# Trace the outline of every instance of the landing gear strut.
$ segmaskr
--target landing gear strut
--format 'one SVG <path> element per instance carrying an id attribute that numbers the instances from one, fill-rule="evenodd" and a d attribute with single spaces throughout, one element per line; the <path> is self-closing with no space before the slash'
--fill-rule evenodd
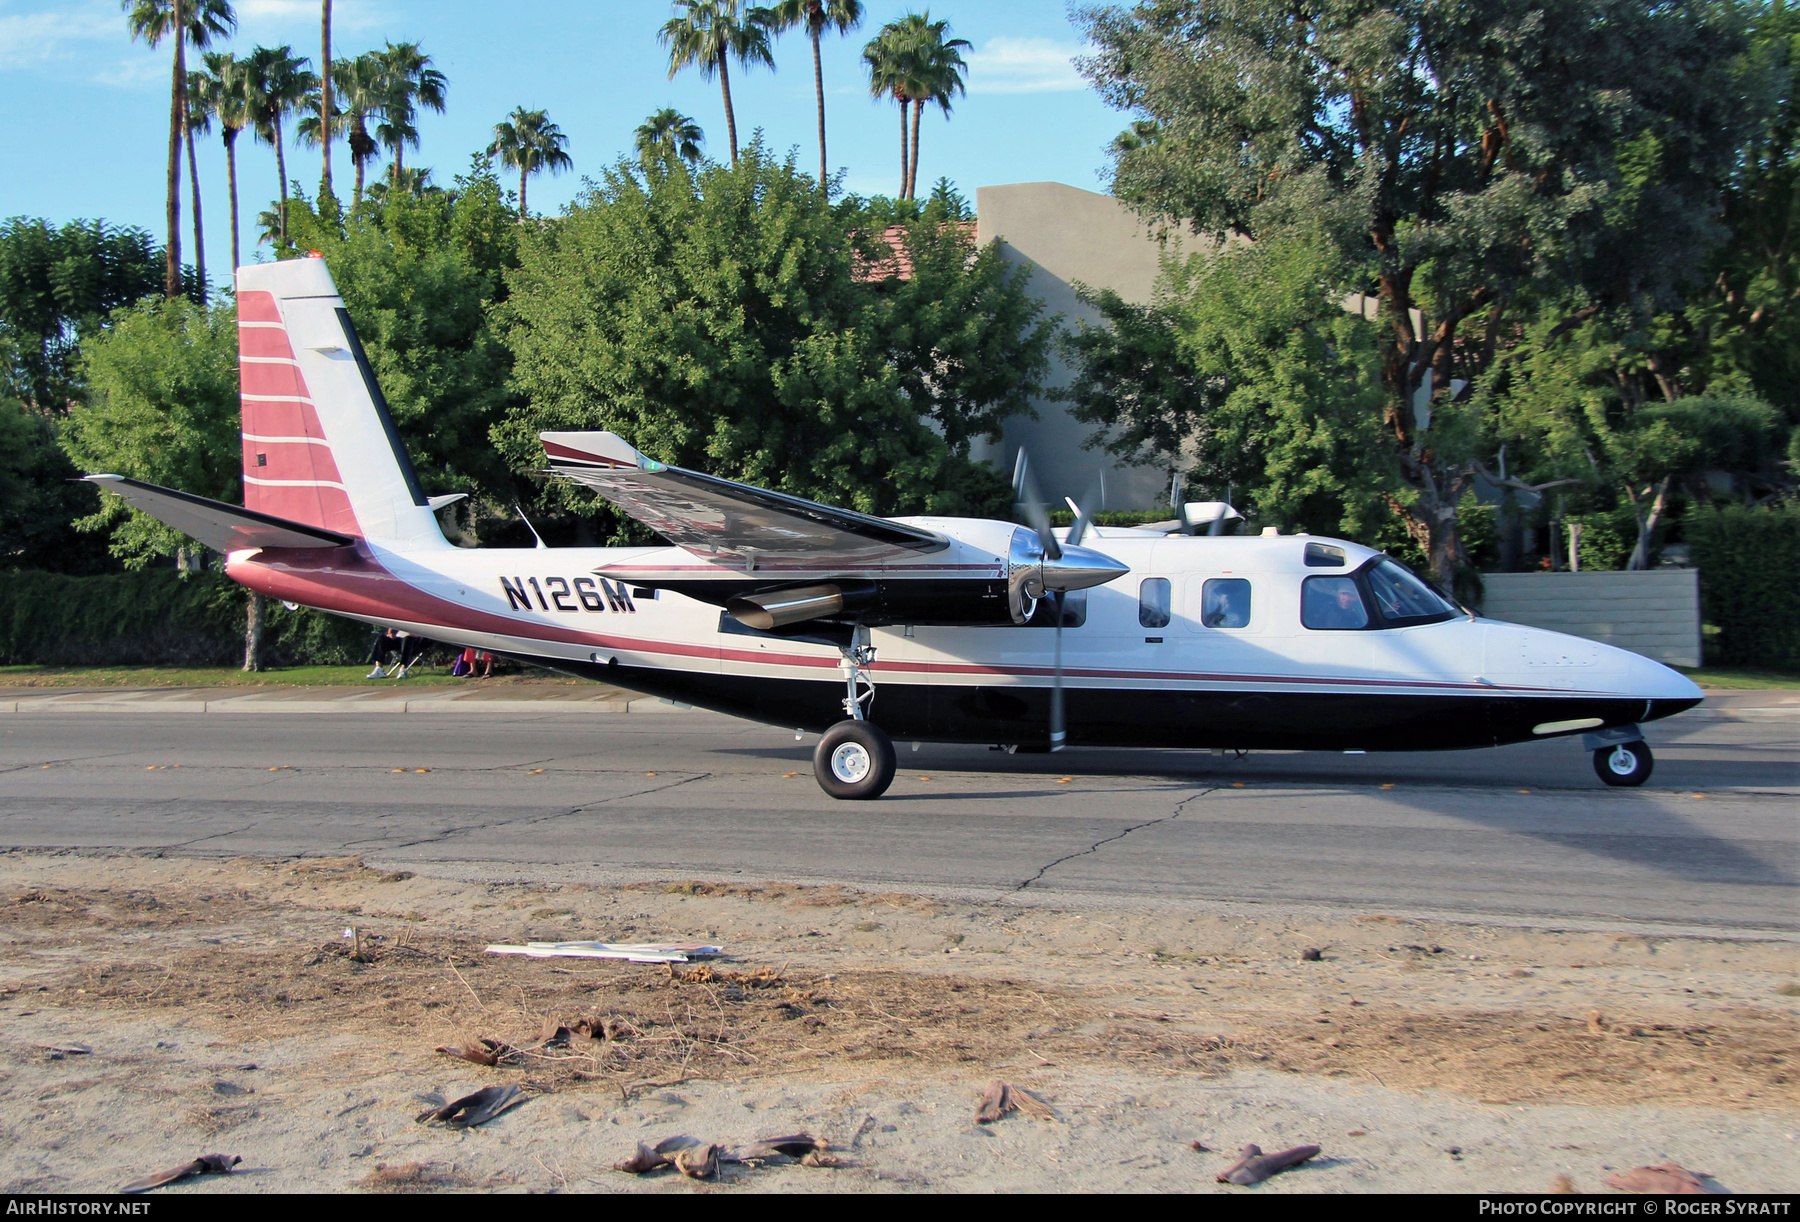
<path id="1" fill-rule="evenodd" d="M 880 797 L 892 783 L 897 766 L 897 756 L 889 736 L 866 718 L 876 692 L 871 670 L 875 652 L 869 641 L 867 629 L 859 625 L 855 628 L 851 643 L 841 649 L 840 669 L 846 681 L 846 694 L 842 703 L 847 718 L 827 729 L 814 753 L 814 771 L 821 788 L 834 799 L 867 800 Z"/>

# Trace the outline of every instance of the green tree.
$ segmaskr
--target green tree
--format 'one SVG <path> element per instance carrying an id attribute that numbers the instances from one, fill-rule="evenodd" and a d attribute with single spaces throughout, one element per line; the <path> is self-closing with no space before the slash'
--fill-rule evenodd
<path id="1" fill-rule="evenodd" d="M 276 154 L 279 184 L 279 203 L 275 211 L 276 246 L 287 243 L 287 216 L 289 181 L 285 171 L 285 145 L 282 128 L 282 119 L 304 106 L 307 95 L 317 87 L 317 78 L 308 68 L 309 60 L 295 55 L 290 46 L 285 44 L 272 48 L 258 46 L 245 58 L 246 90 L 252 129 L 257 138 L 273 146 Z"/>
<path id="2" fill-rule="evenodd" d="M 1177 467 L 1185 485 L 1231 498 L 1253 522 L 1320 533 L 1370 537 L 1387 513 L 1380 470 L 1378 329 L 1375 321 L 1343 308 L 1321 288 L 1342 275 L 1342 256 L 1323 233 L 1310 240 L 1222 247 L 1168 260 L 1151 305 L 1133 305 L 1111 291 L 1083 293 L 1102 318 L 1098 324 L 1079 323 L 1062 341 L 1076 377 L 1058 396 L 1070 402 L 1073 415 L 1098 426 L 1092 440 L 1129 462 Z"/>
<path id="3" fill-rule="evenodd" d="M 634 148 L 647 168 L 665 159 L 678 159 L 693 168 L 702 159 L 703 131 L 692 119 L 671 108 L 662 108 L 651 115 L 634 132 Z"/>
<path id="4" fill-rule="evenodd" d="M 965 91 L 963 76 L 966 66 L 960 51 L 972 45 L 965 39 L 946 39 L 949 21 L 931 21 L 928 9 L 924 14 L 908 14 L 895 24 L 899 28 L 898 39 L 907 49 L 915 65 L 909 95 L 913 108 L 910 154 L 908 160 L 905 191 L 906 198 L 916 198 L 920 132 L 923 109 L 928 102 L 935 102 L 946 118 L 952 112 L 951 98 Z"/>
<path id="5" fill-rule="evenodd" d="M 182 142 L 186 139 L 194 191 L 196 258 L 202 292 L 205 280 L 199 215 L 200 203 L 188 111 L 185 49 L 188 44 L 204 48 L 214 36 L 225 36 L 236 29 L 236 18 L 227 0 L 119 0 L 133 38 L 155 49 L 172 30 L 180 29 L 183 35 L 174 39 L 167 174 L 166 213 L 168 236 L 165 254 L 164 292 L 172 298 L 183 290 L 180 251 L 179 159 Z"/>
<path id="6" fill-rule="evenodd" d="M 507 307 L 517 386 L 526 400 L 494 434 L 516 470 L 536 469 L 542 462 L 536 433 L 548 429 L 613 429 L 659 459 L 870 512 L 988 512 L 1006 500 L 1002 477 L 967 457 L 972 437 L 997 437 L 1005 417 L 1025 412 L 1045 373 L 1051 329 L 1020 276 L 991 245 L 978 250 L 967 227 L 919 221 L 904 232 L 913 278 L 875 283 L 856 274 L 878 256 L 867 216 L 854 200 L 832 205 L 792 160 L 774 161 L 757 141 L 734 168 L 708 163 L 693 172 L 673 159 L 644 168 L 621 162 L 561 219 L 520 232 L 520 261 Z M 560 484 L 545 491 L 555 506 L 619 522 L 588 492 Z"/>
<path id="7" fill-rule="evenodd" d="M 1625 307 L 1645 315 L 1671 302 L 1715 239 L 1719 190 L 1746 132 L 1760 121 L 1760 91 L 1747 89 L 1739 58 L 1745 44 L 1737 10 L 1693 0 L 1646 6 L 1627 0 L 1574 0 L 1547 8 L 1528 0 L 1147 0 L 1131 9 L 1088 10 L 1084 16 L 1098 52 L 1082 65 L 1110 101 L 1140 117 L 1115 148 L 1115 192 L 1144 211 L 1217 235 L 1236 234 L 1266 245 L 1323 229 L 1346 260 L 1341 277 L 1318 288 L 1331 299 L 1361 293 L 1378 308 L 1381 451 L 1398 481 L 1391 500 L 1442 585 L 1468 560 L 1456 517 L 1489 430 L 1470 410 L 1471 390 L 1493 371 L 1507 341 L 1554 301 L 1568 306 L 1570 326 L 1586 311 Z"/>
<path id="8" fill-rule="evenodd" d="M 61 438 L 64 448 L 82 471 L 119 474 L 218 500 L 241 503 L 237 332 L 234 307 L 225 304 L 206 306 L 182 299 L 148 300 L 115 312 L 110 327 L 85 341 L 80 363 L 87 389 L 86 401 L 71 412 Z M 188 537 L 110 497 L 99 512 L 76 524 L 83 530 L 110 531 L 110 549 L 133 568 L 196 546 Z"/>
<path id="9" fill-rule="evenodd" d="M 769 38 L 776 21 L 771 10 L 760 7 L 744 8 L 739 0 L 675 0 L 681 15 L 670 18 L 659 30 L 659 41 L 670 50 L 669 73 L 671 80 L 685 67 L 697 67 L 704 81 L 718 75 L 721 86 L 733 165 L 739 160 L 739 146 L 729 82 L 729 60 L 735 58 L 746 70 L 756 63 L 775 68 Z"/>
<path id="10" fill-rule="evenodd" d="M 772 28 L 778 31 L 799 27 L 806 30 L 813 54 L 820 159 L 819 187 L 826 190 L 828 177 L 826 145 L 825 94 L 823 83 L 820 37 L 828 30 L 846 36 L 859 26 L 863 18 L 862 0 L 780 0 L 771 10 L 773 14 Z"/>
<path id="11" fill-rule="evenodd" d="M 429 493 L 468 492 L 475 498 L 506 503 L 515 495 L 511 475 L 489 441 L 489 431 L 518 401 L 509 384 L 511 358 L 493 317 L 494 305 L 505 300 L 504 271 L 515 263 L 519 227 L 485 158 L 476 157 L 471 172 L 446 190 L 373 194 L 344 220 L 324 219 L 302 199 L 293 203 L 289 222 L 299 250 L 318 250 L 325 256 L 422 483 Z"/>
<path id="12" fill-rule="evenodd" d="M 493 127 L 494 138 L 486 151 L 489 157 L 498 158 L 501 164 L 519 172 L 519 220 L 524 221 L 529 217 L 526 195 L 528 176 L 545 169 L 555 174 L 572 167 L 572 161 L 565 150 L 568 140 L 557 125 L 548 120 L 546 111 L 517 107 L 508 118 Z"/>
<path id="13" fill-rule="evenodd" d="M 163 256 L 144 229 L 111 227 L 104 221 L 73 220 L 58 228 L 43 219 L 12 217 L 0 224 L 0 395 L 16 397 L 37 413 L 60 417 L 80 394 L 80 379 L 74 367 L 80 342 L 103 329 L 110 312 L 158 290 Z"/>

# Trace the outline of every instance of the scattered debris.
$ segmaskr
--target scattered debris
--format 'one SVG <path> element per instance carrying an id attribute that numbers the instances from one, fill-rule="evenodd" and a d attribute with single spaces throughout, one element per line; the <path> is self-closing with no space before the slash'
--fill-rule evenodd
<path id="1" fill-rule="evenodd" d="M 1603 1177 L 1603 1183 L 1622 1192 L 1659 1195 L 1705 1195 L 1713 1192 L 1702 1181 L 1711 1177 L 1704 1173 L 1690 1171 L 1671 1162 L 1651 1166 L 1639 1166 L 1623 1174 Z"/>
<path id="2" fill-rule="evenodd" d="M 804 1166 L 830 1168 L 842 1165 L 840 1160 L 830 1154 L 828 1143 L 810 1132 L 757 1139 L 741 1151 L 733 1151 L 688 1135 L 670 1136 L 652 1146 L 640 1141 L 632 1158 L 613 1165 L 616 1170 L 640 1175 L 669 1165 L 690 1178 L 703 1179 L 716 1177 L 721 1164 L 758 1164 L 775 1161 L 794 1161 Z"/>
<path id="3" fill-rule="evenodd" d="M 1552 1194 L 1577 1194 L 1578 1191 L 1574 1185 L 1572 1179 L 1566 1174 L 1560 1173 L 1553 1177 L 1550 1189 L 1548 1191 Z"/>
<path id="4" fill-rule="evenodd" d="M 696 943 L 612 944 L 594 941 L 574 941 L 570 942 L 533 942 L 522 945 L 495 944 L 485 947 L 487 953 L 521 955 L 534 958 L 563 957 L 618 959 L 641 963 L 686 963 L 692 959 L 718 956 L 724 953 L 719 947 Z"/>
<path id="5" fill-rule="evenodd" d="M 440 1046 L 435 1050 L 440 1053 L 490 1067 L 520 1063 L 524 1055 L 521 1051 L 503 1042 L 481 1036 L 477 1042 L 466 1046 Z"/>
<path id="6" fill-rule="evenodd" d="M 553 1014 L 547 1014 L 540 1032 L 540 1049 L 562 1049 L 571 1047 L 576 1039 L 599 1043 L 603 1042 L 609 1037 L 605 1019 L 596 1014 L 583 1015 L 566 1021 L 560 1019 Z"/>
<path id="7" fill-rule="evenodd" d="M 228 1173 L 243 1160 L 238 1155 L 207 1154 L 199 1157 L 188 1163 L 132 1182 L 121 1189 L 121 1193 L 141 1193 L 195 1176 L 212 1173 Z"/>
<path id="8" fill-rule="evenodd" d="M 741 1151 L 728 1156 L 732 1161 L 743 1162 L 771 1161 L 777 1158 L 791 1159 L 809 1167 L 835 1167 L 841 1165 L 839 1160 L 831 1155 L 826 1141 L 809 1132 L 759 1139 Z"/>
<path id="9" fill-rule="evenodd" d="M 640 1142 L 633 1157 L 614 1166 L 616 1170 L 642 1174 L 664 1166 L 673 1166 L 684 1175 L 698 1180 L 717 1176 L 720 1157 L 719 1147 L 688 1135 L 679 1135 L 663 1139 L 654 1148 Z"/>
<path id="10" fill-rule="evenodd" d="M 1280 1172 L 1308 1161 L 1320 1153 L 1321 1147 L 1314 1145 L 1305 1145 L 1274 1153 L 1265 1153 L 1256 1144 L 1248 1144 L 1241 1149 L 1239 1161 L 1216 1176 L 1216 1182 L 1245 1186 L 1254 1185 Z"/>
<path id="11" fill-rule="evenodd" d="M 1595 1009 L 1589 1011 L 1586 1017 L 1586 1023 L 1588 1031 L 1593 1034 L 1603 1034 L 1606 1030 L 1606 1023 L 1600 1011 Z"/>
<path id="12" fill-rule="evenodd" d="M 455 1100 L 440 1108 L 427 1110 L 415 1118 L 417 1123 L 442 1123 L 452 1128 L 467 1128 L 487 1122 L 523 1100 L 523 1093 L 519 1085 L 510 1084 L 502 1086 L 490 1086 Z"/>
<path id="13" fill-rule="evenodd" d="M 976 1114 L 976 1123 L 993 1123 L 1009 1112 L 1019 1110 L 1038 1119 L 1056 1119 L 1058 1114 L 1048 1102 L 1032 1092 L 992 1078 L 987 1086 Z"/>
<path id="14" fill-rule="evenodd" d="M 90 1046 L 74 1043 L 48 1044 L 38 1045 L 46 1054 L 48 1060 L 62 1060 L 69 1056 L 90 1055 L 93 1050 Z"/>
<path id="15" fill-rule="evenodd" d="M 357 1182 L 358 1186 L 370 1192 L 393 1193 L 424 1192 L 442 1189 L 474 1186 L 474 1181 L 448 1167 L 427 1163 L 409 1162 L 398 1164 L 378 1163 L 374 1170 Z"/>
<path id="16" fill-rule="evenodd" d="M 1302 950 L 1299 957 L 1301 961 L 1312 962 L 1322 961 L 1322 952 L 1321 948 L 1309 947 Z"/>

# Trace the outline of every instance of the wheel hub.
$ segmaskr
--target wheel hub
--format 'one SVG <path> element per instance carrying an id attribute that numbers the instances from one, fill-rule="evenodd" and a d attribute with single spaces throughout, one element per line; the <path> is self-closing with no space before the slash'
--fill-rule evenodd
<path id="1" fill-rule="evenodd" d="M 833 774 L 839 781 L 848 784 L 860 783 L 870 773 L 873 763 L 870 753 L 861 743 L 845 742 L 838 745 L 832 752 L 830 758 L 830 767 Z"/>
<path id="2" fill-rule="evenodd" d="M 1607 756 L 1607 764 L 1611 771 L 1617 775 L 1628 776 L 1634 771 L 1638 763 L 1636 754 L 1624 746 L 1617 746 Z"/>

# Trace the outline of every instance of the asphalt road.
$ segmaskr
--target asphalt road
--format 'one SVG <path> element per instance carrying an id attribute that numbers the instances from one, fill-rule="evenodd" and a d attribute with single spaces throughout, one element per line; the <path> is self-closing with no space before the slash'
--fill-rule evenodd
<path id="1" fill-rule="evenodd" d="M 0 848 L 156 850 L 225 856 L 366 854 L 371 861 L 602 880 L 687 876 L 839 882 L 882 889 L 1243 902 L 1280 906 L 1742 931 L 1800 932 L 1800 702 L 1789 706 L 1700 711 L 1648 727 L 1658 771 L 1641 791 L 1602 788 L 1578 742 L 1554 741 L 1483 752 L 1360 756 L 1260 753 L 1240 759 L 1196 753 L 1072 750 L 1058 756 L 1008 756 L 977 748 L 900 744 L 902 773 L 879 803 L 835 803 L 818 791 L 809 769 L 812 738 L 703 713 L 635 703 L 632 713 L 512 707 L 429 714 L 0 712 Z"/>

